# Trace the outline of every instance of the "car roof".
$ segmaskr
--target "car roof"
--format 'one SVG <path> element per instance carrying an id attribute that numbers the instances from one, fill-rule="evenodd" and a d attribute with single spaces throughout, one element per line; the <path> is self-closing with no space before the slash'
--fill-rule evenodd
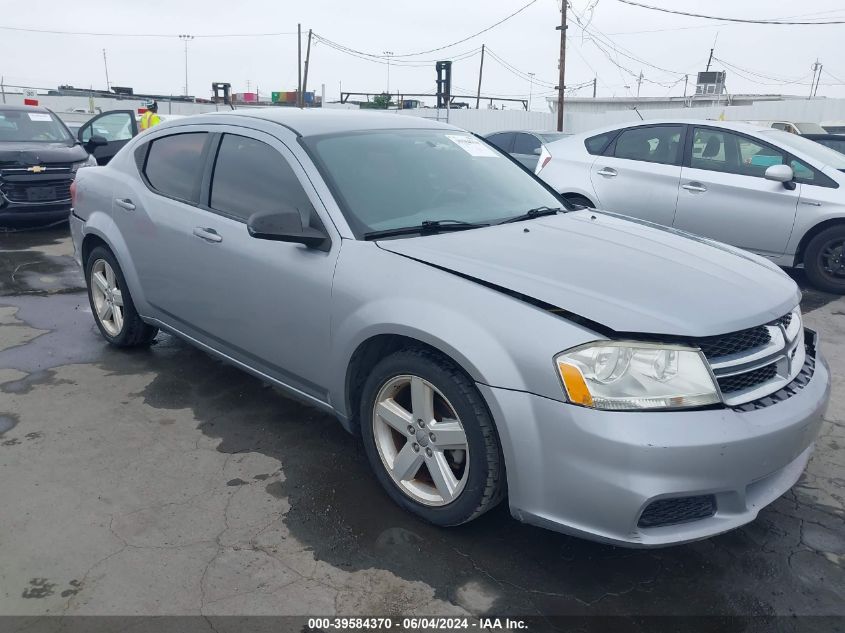
<path id="1" fill-rule="evenodd" d="M 19 105 L 5 104 L 0 104 L 0 111 L 4 110 L 9 111 L 30 111 L 37 112 L 50 113 L 50 110 L 48 108 L 41 106 Z"/>
<path id="2" fill-rule="evenodd" d="M 201 121 L 217 121 L 233 117 L 257 119 L 278 123 L 288 128 L 302 137 L 334 133 L 384 129 L 431 129 L 460 130 L 454 126 L 416 116 L 400 115 L 396 113 L 338 109 L 277 107 L 262 107 L 228 111 L 191 116 L 176 123 L 196 123 Z"/>

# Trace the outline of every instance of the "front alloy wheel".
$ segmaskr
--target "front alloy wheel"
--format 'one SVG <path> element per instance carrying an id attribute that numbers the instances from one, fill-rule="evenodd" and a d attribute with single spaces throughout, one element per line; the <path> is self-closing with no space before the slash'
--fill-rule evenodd
<path id="1" fill-rule="evenodd" d="M 808 278 L 815 287 L 831 293 L 845 294 L 845 225 L 837 224 L 823 230 L 812 238 L 806 248 L 804 255 L 805 272 Z"/>
<path id="2" fill-rule="evenodd" d="M 393 481 L 413 499 L 425 505 L 442 506 L 450 503 L 462 492 L 468 477 L 468 448 L 466 435 L 459 417 L 448 399 L 428 381 L 418 376 L 400 375 L 388 381 L 381 389 L 377 397 L 372 421 L 376 447 L 383 464 Z"/>
<path id="3" fill-rule="evenodd" d="M 449 358 L 426 348 L 400 349 L 383 358 L 371 369 L 362 389 L 359 415 L 361 434 L 368 460 L 385 491 L 398 505 L 432 523 L 441 526 L 454 526 L 470 521 L 495 506 L 505 495 L 505 477 L 504 462 L 497 432 L 487 407 L 473 380 Z"/>

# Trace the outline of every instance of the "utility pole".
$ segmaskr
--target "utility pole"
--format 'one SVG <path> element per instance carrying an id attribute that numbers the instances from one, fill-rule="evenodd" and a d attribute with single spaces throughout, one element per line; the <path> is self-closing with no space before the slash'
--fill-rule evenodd
<path id="1" fill-rule="evenodd" d="M 813 75 L 810 86 L 810 94 L 809 92 L 808 100 L 812 98 L 817 90 L 817 79 L 816 81 L 817 74 L 820 76 L 821 65 L 817 57 L 817 59 L 813 65 L 812 64 Z"/>
<path id="2" fill-rule="evenodd" d="M 817 93 L 821 76 L 821 72 L 823 68 L 823 64 L 819 63 L 819 70 L 816 81 L 816 86 L 813 95 L 815 97 Z"/>
<path id="3" fill-rule="evenodd" d="M 110 91 L 110 84 L 108 72 L 107 60 L 106 49 L 103 49 L 103 55 L 105 71 L 105 74 L 107 86 L 107 90 Z"/>
<path id="4" fill-rule="evenodd" d="M 390 82 L 389 84 L 390 76 L 390 58 L 394 55 L 393 51 L 383 51 L 383 55 L 384 55 L 387 61 L 387 85 L 386 92 L 389 96 L 390 92 Z"/>
<path id="5" fill-rule="evenodd" d="M 595 99 L 597 95 L 597 77 L 594 77 L 593 86 L 593 98 Z"/>
<path id="6" fill-rule="evenodd" d="M 6 104 L 6 98 L 4 81 L 4 77 L 0 76 L 0 95 L 2 95 L 2 103 Z"/>
<path id="7" fill-rule="evenodd" d="M 194 39 L 194 35 L 185 34 L 181 34 L 177 37 L 184 42 L 185 68 L 185 96 L 189 96 L 188 77 L 188 42 Z"/>
<path id="8" fill-rule="evenodd" d="M 557 87 L 558 93 L 557 131 L 563 131 L 564 113 L 565 68 L 567 16 L 567 0 L 562 0 L 561 5 L 561 25 L 555 28 L 560 31 L 559 81 Z"/>
<path id="9" fill-rule="evenodd" d="M 302 59 L 301 24 L 297 24 L 298 32 L 298 73 L 297 96 L 296 101 L 297 107 L 302 107 Z"/>
<path id="10" fill-rule="evenodd" d="M 639 75 L 637 83 L 638 85 L 637 94 L 637 98 L 641 97 L 640 96 L 640 92 L 641 86 L 643 80 L 643 76 L 642 69 Z"/>
<path id="11" fill-rule="evenodd" d="M 706 68 L 706 72 L 709 72 L 713 56 L 714 50 L 714 48 L 711 48 Z"/>
<path id="12" fill-rule="evenodd" d="M 529 93 L 527 109 L 529 112 L 531 109 L 531 102 L 533 94 L 533 78 L 535 75 L 535 73 L 527 73 L 529 76 L 529 83 L 530 81 L 529 89 Z"/>
<path id="13" fill-rule="evenodd" d="M 312 35 L 312 31 L 313 30 L 309 29 L 308 36 L 306 52 L 306 56 L 304 70 L 304 74 L 302 82 L 303 102 L 303 107 L 305 102 L 305 94 L 307 91 L 307 85 L 308 75 L 310 60 L 310 52 Z"/>
<path id="14" fill-rule="evenodd" d="M 479 70 L 478 86 L 477 90 L 476 109 L 479 109 L 482 78 L 484 60 L 485 50 L 485 44 L 482 44 L 481 51 L 481 58 Z"/>
<path id="15" fill-rule="evenodd" d="M 689 75 L 687 74 L 685 74 L 684 92 L 683 96 L 685 100 L 686 99 L 687 93 L 688 81 Z"/>

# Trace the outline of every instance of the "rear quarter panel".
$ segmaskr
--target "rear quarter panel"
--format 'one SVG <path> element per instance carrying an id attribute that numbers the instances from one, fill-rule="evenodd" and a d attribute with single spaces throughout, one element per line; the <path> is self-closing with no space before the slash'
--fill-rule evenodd
<path id="1" fill-rule="evenodd" d="M 597 204 L 597 198 L 590 179 L 591 166 L 597 158 L 586 151 L 583 137 L 578 136 L 564 139 L 545 145 L 552 157 L 548 164 L 537 175 L 555 189 L 558 193 L 567 194 L 577 194 L 585 197 Z"/>

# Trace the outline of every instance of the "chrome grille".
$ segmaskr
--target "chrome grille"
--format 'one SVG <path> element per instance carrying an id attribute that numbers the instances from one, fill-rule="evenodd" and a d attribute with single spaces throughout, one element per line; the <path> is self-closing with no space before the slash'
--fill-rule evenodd
<path id="1" fill-rule="evenodd" d="M 719 386 L 724 403 L 732 408 L 770 395 L 786 386 L 801 372 L 806 356 L 800 312 L 797 308 L 790 313 L 763 325 L 722 336 L 709 337 L 696 342 L 704 353 Z"/>
<path id="2" fill-rule="evenodd" d="M 38 173 L 54 175 L 71 173 L 73 168 L 73 163 L 58 163 L 39 166 L 41 171 Z M 0 167 L 0 177 L 7 176 L 25 176 L 35 173 L 30 171 L 31 167 L 14 165 L 16 166 L 6 166 Z"/>

